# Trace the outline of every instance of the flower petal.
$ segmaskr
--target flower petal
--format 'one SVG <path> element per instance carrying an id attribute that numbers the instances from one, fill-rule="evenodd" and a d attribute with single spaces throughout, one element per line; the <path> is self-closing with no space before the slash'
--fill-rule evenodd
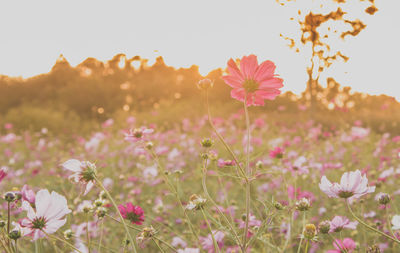
<path id="1" fill-rule="evenodd" d="M 243 56 L 240 62 L 240 67 L 241 71 L 243 74 L 245 79 L 253 79 L 254 81 L 254 76 L 256 71 L 258 67 L 257 56 L 253 55 L 248 55 L 250 56 Z"/>

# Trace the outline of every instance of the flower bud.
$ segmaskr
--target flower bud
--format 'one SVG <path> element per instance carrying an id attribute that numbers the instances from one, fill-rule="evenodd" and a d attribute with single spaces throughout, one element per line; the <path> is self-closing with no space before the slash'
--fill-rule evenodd
<path id="1" fill-rule="evenodd" d="M 67 240 L 69 240 L 73 237 L 73 233 L 71 229 L 67 229 L 69 230 L 65 230 L 63 234 L 64 234 L 64 238 Z"/>
<path id="2" fill-rule="evenodd" d="M 197 84 L 197 87 L 201 90 L 206 90 L 213 87 L 213 82 L 209 79 L 204 79 L 200 80 Z"/>
<path id="3" fill-rule="evenodd" d="M 257 161 L 256 166 L 257 169 L 262 169 L 263 165 L 263 162 L 261 161 Z"/>
<path id="4" fill-rule="evenodd" d="M 4 195 L 4 199 L 8 202 L 13 202 L 16 198 L 16 196 L 14 192 L 6 192 Z"/>
<path id="5" fill-rule="evenodd" d="M 195 194 L 194 194 L 190 196 L 190 200 L 186 207 L 186 209 L 191 210 L 198 210 L 204 207 L 207 200 L 203 198 L 198 196 Z"/>
<path id="6" fill-rule="evenodd" d="M 96 166 L 96 165 L 90 162 L 86 161 L 84 162 L 82 162 L 82 166 L 84 167 L 81 173 L 81 177 L 83 181 L 88 182 L 93 181 L 95 178 L 97 173 Z"/>
<path id="7" fill-rule="evenodd" d="M 88 213 L 92 211 L 93 209 L 92 205 L 86 204 L 82 207 L 82 210 L 84 213 Z"/>
<path id="8" fill-rule="evenodd" d="M 283 210 L 284 208 L 284 206 L 279 202 L 275 201 L 273 204 L 275 208 L 275 209 L 279 210 Z"/>
<path id="9" fill-rule="evenodd" d="M 14 230 L 10 231 L 9 235 L 8 235 L 11 240 L 18 240 L 21 236 L 21 231 L 18 229 L 12 229 Z"/>
<path id="10" fill-rule="evenodd" d="M 16 198 L 17 201 L 22 199 L 22 195 L 21 192 L 17 191 L 15 193 L 14 191 Z"/>
<path id="11" fill-rule="evenodd" d="M 102 207 L 104 205 L 105 201 L 104 199 L 97 199 L 93 202 L 93 206 L 96 207 Z"/>
<path id="12" fill-rule="evenodd" d="M 330 229 L 330 221 L 326 221 L 328 220 L 324 221 L 323 220 L 320 224 L 319 222 L 318 229 L 321 234 L 328 234 Z"/>
<path id="13" fill-rule="evenodd" d="M 99 198 L 105 200 L 103 199 L 107 199 L 107 195 L 105 191 L 101 191 L 99 194 Z"/>
<path id="14" fill-rule="evenodd" d="M 369 247 L 368 246 L 366 253 L 379 253 L 381 252 L 379 246 L 377 245 L 373 245 Z"/>
<path id="15" fill-rule="evenodd" d="M 6 223 L 6 221 L 2 220 L 0 220 L 0 228 L 1 228 L 5 227 Z"/>
<path id="16" fill-rule="evenodd" d="M 207 160 L 209 158 L 208 153 L 201 153 L 200 155 L 203 160 Z"/>
<path id="17" fill-rule="evenodd" d="M 212 139 L 208 138 L 204 138 L 201 142 L 202 147 L 207 148 L 209 148 L 213 146 L 214 142 Z"/>
<path id="18" fill-rule="evenodd" d="M 126 246 L 127 246 L 131 243 L 129 239 L 128 238 L 124 238 L 124 240 L 122 242 L 123 245 Z"/>
<path id="19" fill-rule="evenodd" d="M 310 202 L 307 198 L 304 198 L 300 199 L 300 200 L 296 202 L 296 209 L 300 211 L 305 211 L 309 210 L 310 206 L 311 206 Z"/>
<path id="20" fill-rule="evenodd" d="M 105 217 L 107 213 L 107 209 L 103 207 L 99 207 L 96 211 L 96 214 L 98 218 L 103 218 Z"/>
<path id="21" fill-rule="evenodd" d="M 378 199 L 379 204 L 384 205 L 386 205 L 390 203 L 391 199 L 390 195 L 385 193 L 384 193 L 380 194 L 380 195 Z"/>
<path id="22" fill-rule="evenodd" d="M 306 224 L 303 233 L 304 238 L 305 238 L 309 240 L 313 240 L 315 238 L 316 234 L 316 228 L 314 224 Z"/>
<path id="23" fill-rule="evenodd" d="M 149 150 L 152 150 L 154 146 L 153 142 L 150 141 L 145 144 L 145 148 Z"/>

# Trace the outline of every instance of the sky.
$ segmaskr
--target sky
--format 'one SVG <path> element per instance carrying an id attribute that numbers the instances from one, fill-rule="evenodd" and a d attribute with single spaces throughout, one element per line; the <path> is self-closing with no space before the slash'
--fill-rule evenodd
<path id="1" fill-rule="evenodd" d="M 277 66 L 276 72 L 284 79 L 284 91 L 292 91 L 298 94 L 304 90 L 307 78 L 306 68 L 309 63 L 308 50 L 302 50 L 298 53 L 288 47 L 287 42 L 278 35 L 294 35 L 299 32 L 297 24 L 289 19 L 297 11 L 289 5 L 283 7 L 274 0 L 203 0 L 199 1 L 189 0 L 129 0 L 97 1 L 23 0 L 19 1 L 0 1 L 0 74 L 27 78 L 42 73 L 48 73 L 61 53 L 74 67 L 88 57 L 93 57 L 105 61 L 122 52 L 129 57 L 137 55 L 150 59 L 150 63 L 158 56 L 163 56 L 166 64 L 176 67 L 188 67 L 194 64 L 199 66 L 201 74 L 205 75 L 212 69 L 225 68 L 229 58 L 240 58 L 244 55 L 253 54 L 258 56 L 259 61 L 272 60 Z M 397 13 L 400 6 L 400 0 L 376 0 L 376 6 L 379 10 L 376 14 L 365 19 L 367 26 L 358 36 L 336 44 L 351 59 L 346 63 L 335 63 L 321 78 L 333 77 L 342 85 L 351 86 L 353 90 L 373 94 L 386 94 L 400 99 L 400 82 L 398 77 L 400 53 L 400 33 L 398 27 L 400 23 L 400 17 Z M 315 1 L 300 0 L 303 9 L 315 8 Z"/>

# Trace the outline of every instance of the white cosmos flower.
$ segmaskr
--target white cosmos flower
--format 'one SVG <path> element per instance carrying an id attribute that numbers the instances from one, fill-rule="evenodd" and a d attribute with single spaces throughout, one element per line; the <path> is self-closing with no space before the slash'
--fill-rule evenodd
<path id="1" fill-rule="evenodd" d="M 32 236 L 33 240 L 37 240 L 39 238 L 45 237 L 46 233 L 51 234 L 55 232 L 67 222 L 64 216 L 71 212 L 67 205 L 67 201 L 65 197 L 53 191 L 50 195 L 49 190 L 45 189 L 37 192 L 35 202 L 35 206 L 36 210 L 32 208 L 31 204 L 27 201 L 23 201 L 22 205 L 22 209 L 27 212 L 27 217 L 21 221 L 22 230 L 22 234 L 26 236 Z"/>

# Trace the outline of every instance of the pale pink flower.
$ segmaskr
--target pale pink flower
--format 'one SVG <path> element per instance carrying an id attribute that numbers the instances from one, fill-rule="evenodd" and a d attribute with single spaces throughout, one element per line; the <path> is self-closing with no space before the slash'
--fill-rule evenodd
<path id="1" fill-rule="evenodd" d="M 259 220 L 252 214 L 250 214 L 249 217 L 249 224 L 248 222 L 249 227 L 260 227 L 262 223 L 263 222 Z M 239 220 L 239 228 L 245 228 L 245 222 L 243 220 Z"/>
<path id="2" fill-rule="evenodd" d="M 23 201 L 22 205 L 22 209 L 27 212 L 27 217 L 21 221 L 21 226 L 23 230 L 23 234 L 28 236 L 32 236 L 33 240 L 37 240 L 39 238 L 45 237 L 45 233 L 50 234 L 54 233 L 66 223 L 64 216 L 70 213 L 71 211 L 68 207 L 66 198 L 53 191 L 50 195 L 49 190 L 45 189 L 37 192 L 36 196 L 35 205 L 36 210 L 32 208 L 31 204 L 27 201 Z"/>
<path id="3" fill-rule="evenodd" d="M 330 223 L 330 231 L 328 232 L 339 232 L 344 228 L 352 229 L 355 230 L 358 224 L 358 222 L 357 221 L 349 222 L 351 221 L 347 218 L 342 216 L 335 216 Z"/>
<path id="4" fill-rule="evenodd" d="M 183 249 L 178 249 L 178 251 L 176 252 L 181 253 L 200 253 L 200 249 L 196 248 L 187 248 Z"/>
<path id="5" fill-rule="evenodd" d="M 145 139 L 146 136 L 152 133 L 153 133 L 154 130 L 152 129 L 148 129 L 144 127 L 140 128 L 130 129 L 130 131 L 129 133 L 125 133 L 125 140 L 131 142 L 137 142 Z"/>
<path id="6" fill-rule="evenodd" d="M 92 163 L 87 161 L 81 161 L 74 159 L 70 159 L 62 164 L 62 167 L 66 170 L 72 171 L 73 173 L 70 177 L 70 179 L 72 179 L 77 183 L 81 184 L 85 189 L 84 194 L 85 195 L 89 192 L 94 185 L 95 183 L 96 168 L 95 164 Z"/>
<path id="7" fill-rule="evenodd" d="M 351 172 L 346 172 L 342 175 L 341 179 L 340 184 L 335 182 L 333 184 L 327 179 L 326 175 L 322 177 L 319 186 L 322 191 L 330 197 L 339 198 L 358 198 L 368 193 L 371 193 L 375 191 L 375 186 L 368 187 L 368 180 L 365 175 L 362 175 L 360 171 L 356 170 Z"/>
<path id="8" fill-rule="evenodd" d="M 105 128 L 111 127 L 114 123 L 114 120 L 113 119 L 110 119 L 106 120 L 106 121 L 102 123 L 102 127 Z"/>
<path id="9" fill-rule="evenodd" d="M 205 250 L 209 253 L 215 253 L 214 250 L 214 246 L 211 234 L 207 234 L 209 235 L 206 237 L 200 237 L 200 241 L 203 248 Z M 223 240 L 225 236 L 225 235 L 223 232 L 214 230 L 215 231 L 212 231 L 213 234 L 216 242 L 217 242 L 219 248 L 221 249 L 224 245 Z"/>
<path id="10" fill-rule="evenodd" d="M 393 226 L 392 227 L 393 230 L 399 230 L 400 228 L 400 215 L 394 215 L 392 218 L 391 222 Z"/>
<path id="11" fill-rule="evenodd" d="M 185 248 L 187 245 L 186 241 L 185 241 L 181 238 L 177 236 L 176 236 L 174 237 L 173 238 L 171 244 L 173 247 L 177 247 L 179 246 L 183 248 Z"/>
<path id="12" fill-rule="evenodd" d="M 246 97 L 247 103 L 246 101 L 247 106 L 256 105 L 264 105 L 264 99 L 272 100 L 282 92 L 279 89 L 283 87 L 283 80 L 274 74 L 275 68 L 275 64 L 270 61 L 265 61 L 259 64 L 255 55 L 251 55 L 247 56 L 243 56 L 240 62 L 240 70 L 234 60 L 230 59 L 228 62 L 228 69 L 229 75 L 223 76 L 223 80 L 230 86 L 232 86 L 231 97 L 243 102 Z"/>

